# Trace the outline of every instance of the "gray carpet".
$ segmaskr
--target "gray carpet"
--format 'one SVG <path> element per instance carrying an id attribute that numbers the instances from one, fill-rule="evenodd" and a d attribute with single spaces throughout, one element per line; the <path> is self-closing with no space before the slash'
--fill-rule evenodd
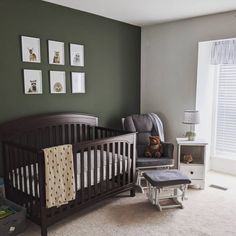
<path id="1" fill-rule="evenodd" d="M 145 195 L 138 193 L 135 198 L 126 197 L 110 199 L 91 208 L 83 211 L 63 220 L 49 228 L 49 236 L 141 236 L 168 236 L 196 236 L 231 236 L 236 235 L 236 178 L 211 172 L 208 176 L 208 181 L 207 186 L 214 184 L 225 186 L 229 189 L 226 191 L 208 187 L 204 190 L 189 189 L 187 196 L 189 198 L 184 203 L 184 209 L 170 209 L 160 212 L 146 200 Z M 29 222 L 27 229 L 21 236 L 35 236 L 40 235 L 40 231 L 39 227 Z"/>

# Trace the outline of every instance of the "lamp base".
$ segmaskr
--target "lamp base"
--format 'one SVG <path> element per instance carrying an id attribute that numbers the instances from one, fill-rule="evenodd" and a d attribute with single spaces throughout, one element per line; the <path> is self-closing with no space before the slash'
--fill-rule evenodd
<path id="1" fill-rule="evenodd" d="M 186 131 L 185 137 L 189 138 L 188 139 L 188 141 L 194 141 L 196 136 L 196 133 L 192 131 L 188 131 L 187 133 Z"/>

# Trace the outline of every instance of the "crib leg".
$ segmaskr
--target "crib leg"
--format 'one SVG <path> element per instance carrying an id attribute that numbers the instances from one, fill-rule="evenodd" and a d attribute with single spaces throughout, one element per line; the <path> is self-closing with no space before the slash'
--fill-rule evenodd
<path id="1" fill-rule="evenodd" d="M 45 226 L 41 226 L 41 236 L 47 236 L 47 227 Z"/>
<path id="2" fill-rule="evenodd" d="M 130 197 L 135 197 L 135 188 L 134 188 L 130 190 Z"/>
<path id="3" fill-rule="evenodd" d="M 41 236 L 47 236 L 47 229 L 46 214 L 45 209 L 43 206 L 41 209 Z"/>

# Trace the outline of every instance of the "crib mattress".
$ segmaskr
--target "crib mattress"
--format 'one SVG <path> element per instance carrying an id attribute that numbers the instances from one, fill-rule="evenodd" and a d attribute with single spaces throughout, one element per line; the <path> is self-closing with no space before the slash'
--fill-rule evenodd
<path id="1" fill-rule="evenodd" d="M 93 186 L 96 181 L 94 177 L 95 173 L 94 168 L 96 163 L 97 169 L 97 183 L 101 183 L 101 167 L 103 163 L 103 180 L 107 180 L 108 175 L 110 180 L 112 177 L 112 162 L 114 162 L 114 176 L 118 176 L 118 169 L 120 169 L 120 174 L 124 172 L 123 169 L 124 168 L 126 173 L 128 167 L 128 159 L 125 155 L 125 157 L 120 156 L 119 158 L 116 153 L 114 156 L 111 152 L 107 153 L 104 150 L 102 154 L 100 150 L 97 150 L 96 157 L 95 156 L 94 150 L 91 150 L 90 155 L 91 170 L 90 171 L 90 178 L 91 182 L 90 185 Z M 13 174 L 13 187 L 20 189 L 20 172 L 22 177 L 22 186 L 23 192 L 30 193 L 30 188 L 29 169 L 30 167 L 32 175 L 38 177 L 38 167 L 36 163 L 36 174 L 34 170 L 33 165 L 26 166 L 26 182 L 24 180 L 24 176 L 23 167 L 15 169 L 17 174 L 15 179 L 14 175 L 15 177 L 14 170 L 12 170 Z M 89 159 L 88 152 L 84 152 L 84 174 L 83 172 L 84 178 L 84 188 L 88 187 L 88 178 L 89 174 L 88 167 L 88 161 Z M 81 169 L 81 155 L 79 152 L 77 155 L 77 190 L 81 190 L 81 180 L 82 176 Z M 31 183 L 33 196 L 35 196 L 35 190 L 34 177 Z M 39 197 L 39 187 L 37 183 L 37 191 Z M 11 180 L 11 176 L 9 173 L 9 177 Z M 27 186 L 25 188 L 25 182 Z M 129 165 L 131 168 L 131 163 Z M 131 159 L 129 159 L 130 163 Z"/>

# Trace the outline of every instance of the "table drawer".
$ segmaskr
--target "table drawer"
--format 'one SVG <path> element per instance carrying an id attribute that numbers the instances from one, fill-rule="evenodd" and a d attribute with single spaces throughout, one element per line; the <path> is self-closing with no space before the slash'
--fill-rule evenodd
<path id="1" fill-rule="evenodd" d="M 190 179 L 203 179 L 204 177 L 204 166 L 200 166 L 184 165 L 180 165 L 180 170 L 183 174 L 187 175 Z"/>

